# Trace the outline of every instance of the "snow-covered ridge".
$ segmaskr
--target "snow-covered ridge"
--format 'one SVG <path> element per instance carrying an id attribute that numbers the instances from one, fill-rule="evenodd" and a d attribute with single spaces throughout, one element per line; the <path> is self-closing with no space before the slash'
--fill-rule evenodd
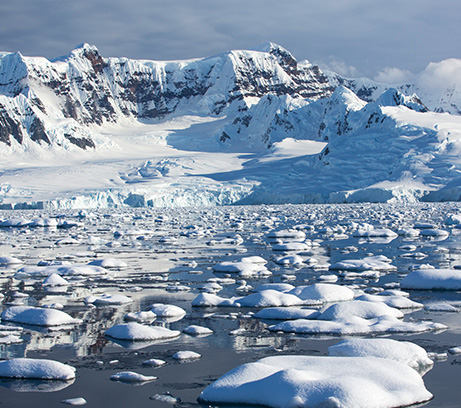
<path id="1" fill-rule="evenodd" d="M 421 200 L 442 201 L 461 199 L 461 116 L 434 112 L 433 98 L 421 98 L 410 86 L 394 88 L 363 80 L 347 80 L 331 73 L 325 74 L 308 62 L 298 63 L 288 51 L 272 42 L 255 50 L 231 51 L 211 57 L 180 61 L 153 61 L 102 57 L 95 46 L 82 44 L 68 55 L 51 61 L 41 57 L 25 57 L 18 53 L 0 53 L 0 152 L 2 156 L 0 179 L 0 208 L 61 208 L 216 206 L 238 204 L 377 202 L 413 202 Z"/>
<path id="2" fill-rule="evenodd" d="M 315 99 L 328 96 L 332 90 L 326 78 L 316 66 L 298 66 L 294 57 L 280 46 L 269 44 L 261 51 L 232 51 L 208 58 L 167 62 L 102 57 L 96 47 L 83 43 L 66 56 L 51 61 L 38 57 L 25 57 L 18 53 L 0 54 L 0 141 L 11 146 L 12 137 L 21 145 L 26 137 L 41 144 L 75 145 L 83 149 L 94 148 L 95 143 L 86 130 L 86 126 L 117 122 L 127 118 L 143 120 L 160 120 L 173 113 L 190 113 L 208 116 L 224 114 L 230 109 L 234 111 L 243 110 L 266 94 L 283 95 Z"/>

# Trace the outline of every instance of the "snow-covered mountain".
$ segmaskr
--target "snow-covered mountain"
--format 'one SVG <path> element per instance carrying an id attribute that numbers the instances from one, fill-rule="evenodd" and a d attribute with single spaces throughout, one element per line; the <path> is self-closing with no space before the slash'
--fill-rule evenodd
<path id="1" fill-rule="evenodd" d="M 244 111 L 262 97 L 269 94 L 277 96 L 288 95 L 297 98 L 319 99 L 328 96 L 333 92 L 330 84 L 318 67 L 307 65 L 299 66 L 293 56 L 281 47 L 274 44 L 268 44 L 257 51 L 232 51 L 212 57 L 192 60 L 163 62 L 132 60 L 124 58 L 103 58 L 94 46 L 83 44 L 66 56 L 50 61 L 44 58 L 23 57 L 20 53 L 0 55 L 0 141 L 10 145 L 13 139 L 22 146 L 27 138 L 40 144 L 75 145 L 83 149 L 96 147 L 89 126 L 115 123 L 128 118 L 140 120 L 160 120 L 171 114 L 221 115 L 231 111 Z"/>
<path id="2" fill-rule="evenodd" d="M 461 116 L 458 90 L 441 88 L 431 92 L 421 82 L 394 87 L 363 79 L 347 79 L 333 73 L 325 73 L 308 62 L 299 63 L 288 51 L 277 45 L 270 43 L 256 50 L 232 51 L 211 57 L 191 60 L 162 62 L 102 57 L 94 46 L 83 44 L 66 56 L 51 61 L 37 57 L 25 57 L 18 53 L 0 53 L 0 151 L 3 159 L 0 176 L 0 202 L 3 208 L 82 207 L 207 205 L 269 203 L 444 200 L 461 200 Z"/>

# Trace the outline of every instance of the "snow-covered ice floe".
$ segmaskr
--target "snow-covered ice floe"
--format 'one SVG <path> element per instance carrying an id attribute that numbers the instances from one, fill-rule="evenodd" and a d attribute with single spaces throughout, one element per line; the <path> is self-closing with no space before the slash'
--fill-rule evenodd
<path id="1" fill-rule="evenodd" d="M 398 341 L 391 339 L 382 339 L 374 338 L 372 339 L 348 339 L 341 342 L 328 348 L 328 355 L 333 356 L 360 357 L 377 357 L 395 360 L 403 363 L 415 369 L 419 372 L 425 372 L 427 368 L 433 365 L 433 361 L 429 358 L 425 349 L 413 343 L 405 341 Z"/>
<path id="2" fill-rule="evenodd" d="M 147 326 L 135 322 L 131 322 L 126 324 L 119 324 L 105 331 L 105 336 L 111 338 L 128 341 L 147 341 L 167 339 L 177 337 L 181 334 L 181 332 L 161 327 Z"/>
<path id="3" fill-rule="evenodd" d="M 5 310 L 1 315 L 2 321 L 23 324 L 41 326 L 55 326 L 79 324 L 82 320 L 73 318 L 65 312 L 59 310 L 47 308 L 41 308 L 26 306 L 14 306 Z"/>
<path id="4" fill-rule="evenodd" d="M 366 257 L 362 259 L 352 259 L 346 260 L 330 265 L 330 270 L 337 270 L 360 271 L 372 270 L 385 271 L 393 271 L 397 269 L 395 266 L 391 265 L 391 260 L 385 256 L 381 255 L 376 256 Z"/>
<path id="5" fill-rule="evenodd" d="M 146 376 L 135 372 L 127 371 L 122 371 L 124 372 L 119 372 L 111 376 L 110 378 L 112 381 L 116 381 L 128 383 L 144 383 L 153 381 L 157 380 L 157 377 L 153 376 Z"/>
<path id="6" fill-rule="evenodd" d="M 199 402 L 210 404 L 258 404 L 273 407 L 317 407 L 366 408 L 386 408 L 406 406 L 430 400 L 433 395 L 425 388 L 422 378 L 415 370 L 396 360 L 373 357 L 327 357 L 290 355 L 264 358 L 256 362 L 245 364 L 232 370 L 207 387 L 200 395 Z"/>
<path id="7" fill-rule="evenodd" d="M 0 361 L 0 378 L 31 379 L 56 380 L 70 380 L 75 378 L 75 368 L 71 366 L 52 360 L 25 358 L 16 358 L 4 361 Z"/>
<path id="8" fill-rule="evenodd" d="M 403 289 L 440 290 L 461 290 L 461 270 L 455 269 L 454 270 L 448 269 L 429 269 L 425 270 L 415 270 L 411 272 L 402 280 L 401 285 Z"/>
<path id="9" fill-rule="evenodd" d="M 121 305 L 131 303 L 134 301 L 125 295 L 115 294 L 101 294 L 103 295 L 90 296 L 84 299 L 86 304 L 92 304 L 96 306 L 100 306 Z"/>
<path id="10" fill-rule="evenodd" d="M 309 319 L 300 319 L 289 321 L 285 321 L 269 327 L 268 330 L 276 332 L 278 331 L 307 334 L 360 334 L 383 333 L 415 333 L 428 331 L 445 330 L 446 326 L 428 321 L 414 322 L 405 322 L 401 320 L 403 316 L 402 312 L 381 302 L 376 302 L 353 300 L 353 301 L 338 303 L 332 305 L 323 310 L 320 314 L 314 315 Z"/>

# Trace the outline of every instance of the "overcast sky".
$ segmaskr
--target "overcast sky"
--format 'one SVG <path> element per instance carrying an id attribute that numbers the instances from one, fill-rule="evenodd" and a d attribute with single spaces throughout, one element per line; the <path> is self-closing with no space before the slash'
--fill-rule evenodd
<path id="1" fill-rule="evenodd" d="M 0 51 L 18 51 L 27 56 L 38 55 L 52 58 L 66 54 L 78 44 L 84 42 L 96 45 L 103 56 L 123 56 L 133 58 L 158 60 L 181 59 L 208 56 L 232 49 L 248 49 L 269 41 L 277 43 L 290 50 L 299 61 L 305 59 L 349 76 L 366 76 L 372 78 L 392 72 L 389 68 L 397 68 L 402 71 L 421 72 L 429 62 L 437 62 L 447 58 L 461 58 L 461 1 L 456 0 L 276 0 L 37 0 L 0 0 Z"/>

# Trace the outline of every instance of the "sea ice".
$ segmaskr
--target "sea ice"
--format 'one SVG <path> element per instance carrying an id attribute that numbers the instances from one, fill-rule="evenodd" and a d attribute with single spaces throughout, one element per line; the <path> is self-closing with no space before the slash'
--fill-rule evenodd
<path id="1" fill-rule="evenodd" d="M 426 270 L 415 270 L 409 273 L 401 282 L 401 287 L 405 289 L 428 290 L 461 290 L 461 270 L 453 269 L 432 269 Z"/>
<path id="2" fill-rule="evenodd" d="M 156 303 L 149 306 L 150 310 L 158 317 L 162 318 L 173 317 L 177 317 L 182 316 L 186 314 L 185 310 L 177 306 L 169 304 Z"/>
<path id="3" fill-rule="evenodd" d="M 335 270 L 362 271 L 369 270 L 389 271 L 393 271 L 397 269 L 396 267 L 390 264 L 391 260 L 383 255 L 375 256 L 366 257 L 362 259 L 350 259 L 346 260 L 330 265 L 330 269 Z"/>
<path id="4" fill-rule="evenodd" d="M 61 401 L 61 403 L 74 406 L 79 406 L 87 404 L 87 401 L 82 397 L 78 397 L 76 398 L 66 399 Z"/>
<path id="5" fill-rule="evenodd" d="M 17 358 L 4 361 L 0 361 L 0 378 L 10 378 L 33 379 L 60 380 L 70 380 L 75 378 L 75 368 L 71 366 L 53 360 L 22 358 Z"/>
<path id="6" fill-rule="evenodd" d="M 142 362 L 142 365 L 154 367 L 159 367 L 164 365 L 167 363 L 163 360 L 159 359 L 150 359 Z"/>
<path id="7" fill-rule="evenodd" d="M 135 322 L 131 322 L 126 324 L 120 324 L 106 330 L 105 335 L 110 338 L 129 341 L 143 341 L 167 339 L 177 337 L 181 334 L 179 331 L 167 329 L 167 328 L 152 326 L 146 326 Z"/>
<path id="8" fill-rule="evenodd" d="M 304 286 L 299 286 L 292 289 L 289 293 L 297 296 L 301 299 L 307 301 L 311 300 L 315 301 L 324 302 L 328 302 L 347 301 L 353 299 L 355 295 L 354 291 L 347 287 L 339 285 L 326 283 L 317 283 L 312 285 Z"/>
<path id="9" fill-rule="evenodd" d="M 1 316 L 2 321 L 41 326 L 54 326 L 78 324 L 82 322 L 80 319 L 75 319 L 66 313 L 62 311 L 54 309 L 25 306 L 14 306 L 4 310 Z"/>
<path id="10" fill-rule="evenodd" d="M 279 408 L 286 407 L 321 407 L 368 408 L 387 408 L 405 406 L 426 401 L 432 398 L 432 394 L 427 391 L 421 377 L 416 371 L 404 364 L 394 360 L 372 357 L 343 357 L 282 356 L 278 357 L 268 357 L 253 363 L 247 363 L 232 370 L 207 387 L 199 396 L 199 402 L 210 404 L 256 404 Z"/>
<path id="11" fill-rule="evenodd" d="M 88 263 L 88 265 L 99 266 L 101 267 L 110 269 L 111 268 L 126 268 L 127 264 L 123 261 L 113 258 L 103 258 L 101 259 L 97 259 L 92 261 Z"/>
<path id="12" fill-rule="evenodd" d="M 122 371 L 124 372 L 119 372 L 111 376 L 110 379 L 113 381 L 118 381 L 128 383 L 143 383 L 150 382 L 158 379 L 154 376 L 147 376 L 137 373 L 129 371 Z"/>
<path id="13" fill-rule="evenodd" d="M 131 303 L 134 301 L 132 299 L 126 296 L 118 294 L 112 294 L 104 293 L 106 294 L 90 296 L 85 298 L 85 304 L 92 304 L 96 306 L 100 306 L 121 305 Z"/>
<path id="14" fill-rule="evenodd" d="M 186 350 L 184 351 L 179 351 L 174 354 L 173 354 L 172 358 L 176 360 L 192 360 L 201 358 L 201 356 L 199 353 L 192 351 Z"/>
<path id="15" fill-rule="evenodd" d="M 195 325 L 190 325 L 183 329 L 183 333 L 191 335 L 206 335 L 211 334 L 214 332 L 212 330 L 206 327 Z"/>

